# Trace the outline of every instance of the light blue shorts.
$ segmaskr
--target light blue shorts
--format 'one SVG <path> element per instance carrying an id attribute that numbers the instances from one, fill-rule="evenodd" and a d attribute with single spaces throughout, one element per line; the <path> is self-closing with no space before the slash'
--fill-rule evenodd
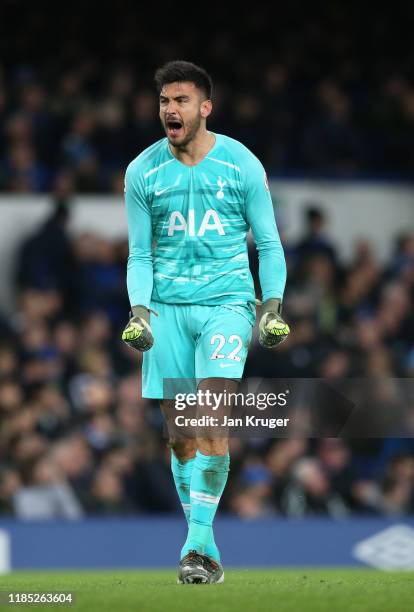
<path id="1" fill-rule="evenodd" d="M 142 392 L 143 398 L 170 399 L 175 396 L 168 391 L 169 386 L 165 379 L 189 379 L 199 381 L 206 378 L 222 378 L 241 379 L 242 377 L 256 316 L 254 304 L 205 306 L 199 305 L 169 304 L 152 301 L 151 308 L 158 313 L 158 317 L 151 313 L 150 322 L 154 337 L 154 345 L 149 351 L 144 353 L 142 375 L 143 379 Z"/>

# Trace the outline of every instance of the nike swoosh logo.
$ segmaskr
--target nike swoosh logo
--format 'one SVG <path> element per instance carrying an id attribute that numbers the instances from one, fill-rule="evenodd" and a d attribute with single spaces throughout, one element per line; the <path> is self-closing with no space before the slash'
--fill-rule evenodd
<path id="1" fill-rule="evenodd" d="M 172 187 L 170 186 L 168 187 L 167 187 L 161 190 L 157 191 L 157 190 L 153 193 L 155 193 L 155 196 L 159 196 L 160 195 Z"/>
<path id="2" fill-rule="evenodd" d="M 221 368 L 230 367 L 237 365 L 232 363 L 228 364 L 225 364 L 221 363 L 219 364 Z"/>

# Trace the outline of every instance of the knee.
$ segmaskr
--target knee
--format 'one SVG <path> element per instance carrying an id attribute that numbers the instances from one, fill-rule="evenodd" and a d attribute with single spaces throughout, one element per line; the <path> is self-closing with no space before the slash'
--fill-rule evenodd
<path id="1" fill-rule="evenodd" d="M 169 443 L 170 448 L 172 449 L 176 457 L 180 460 L 184 460 L 194 458 L 196 451 L 196 440 L 187 440 L 174 438 L 170 438 Z"/>
<path id="2" fill-rule="evenodd" d="M 200 452 L 204 455 L 212 456 L 213 455 L 227 455 L 229 451 L 228 440 L 225 438 L 207 439 L 209 438 L 197 438 L 197 447 Z"/>

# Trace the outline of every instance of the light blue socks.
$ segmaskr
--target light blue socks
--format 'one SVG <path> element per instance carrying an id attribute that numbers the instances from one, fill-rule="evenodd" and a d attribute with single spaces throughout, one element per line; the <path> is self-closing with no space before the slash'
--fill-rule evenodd
<path id="1" fill-rule="evenodd" d="M 182 461 L 177 458 L 172 450 L 171 452 L 171 467 L 175 485 L 189 526 L 190 522 L 190 513 L 191 509 L 190 496 L 190 486 L 193 468 L 196 458 Z M 220 561 L 220 553 L 215 543 L 212 525 L 210 527 L 210 532 L 204 553 L 217 561 Z"/>
<path id="2" fill-rule="evenodd" d="M 228 477 L 229 465 L 229 454 L 212 456 L 204 455 L 197 450 L 196 456 L 193 460 L 189 497 L 190 507 L 189 529 L 187 538 L 181 553 L 181 559 L 191 550 L 210 556 L 215 560 L 220 561 L 219 553 L 214 541 L 212 526 L 215 514 Z M 189 501 L 181 502 L 187 505 Z"/>

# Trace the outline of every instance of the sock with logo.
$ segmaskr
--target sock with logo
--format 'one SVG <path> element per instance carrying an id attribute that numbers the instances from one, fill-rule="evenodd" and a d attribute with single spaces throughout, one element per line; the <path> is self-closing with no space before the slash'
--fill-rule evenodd
<path id="1" fill-rule="evenodd" d="M 171 468 L 177 492 L 182 505 L 187 522 L 189 525 L 190 519 L 191 504 L 190 501 L 190 485 L 193 467 L 196 458 L 185 460 L 180 460 L 177 458 L 172 449 L 171 454 Z M 214 537 L 213 529 L 211 526 L 209 537 L 205 549 L 205 554 L 217 561 L 220 562 L 220 554 L 215 542 Z"/>
<path id="2" fill-rule="evenodd" d="M 200 553 L 208 555 L 219 561 L 218 551 L 214 556 L 208 546 L 215 540 L 211 540 L 212 534 L 212 526 L 217 507 L 227 481 L 230 460 L 229 454 L 208 456 L 197 451 L 193 466 L 190 487 L 190 496 L 191 504 L 188 536 L 181 552 L 181 559 L 191 550 L 195 550 Z"/>

